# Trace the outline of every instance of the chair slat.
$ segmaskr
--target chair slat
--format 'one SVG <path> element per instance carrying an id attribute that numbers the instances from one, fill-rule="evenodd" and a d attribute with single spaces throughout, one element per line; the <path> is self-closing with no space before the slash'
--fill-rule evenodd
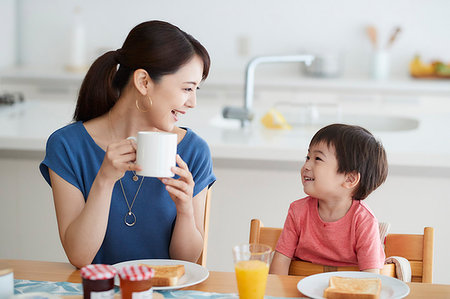
<path id="1" fill-rule="evenodd" d="M 275 228 L 263 228 L 265 227 L 261 228 L 261 232 L 259 238 L 259 243 L 268 245 L 272 247 L 272 250 L 275 250 L 276 245 L 282 230 L 283 229 Z"/>
<path id="2" fill-rule="evenodd" d="M 388 234 L 386 241 L 385 251 L 387 257 L 392 256 L 401 256 L 409 260 L 423 260 L 423 235 L 418 235 L 396 234 Z"/>
<path id="3" fill-rule="evenodd" d="M 196 263 L 202 266 L 206 266 L 207 252 L 208 243 L 209 227 L 210 214 L 211 194 L 211 188 L 209 188 L 206 196 L 204 210 L 204 219 L 203 227 L 204 231 L 203 240 L 203 247 L 202 252 Z"/>

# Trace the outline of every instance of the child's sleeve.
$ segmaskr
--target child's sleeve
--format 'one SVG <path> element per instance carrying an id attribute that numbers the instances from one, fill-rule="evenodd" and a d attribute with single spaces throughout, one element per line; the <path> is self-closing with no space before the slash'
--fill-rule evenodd
<path id="1" fill-rule="evenodd" d="M 356 248 L 359 270 L 375 269 L 379 269 L 383 268 L 384 263 L 385 259 L 385 254 L 381 244 L 378 221 L 374 217 L 363 219 L 361 224 L 357 227 L 356 234 Z"/>
<path id="2" fill-rule="evenodd" d="M 300 234 L 299 233 L 299 229 L 298 224 L 299 222 L 295 214 L 292 203 L 291 203 L 284 225 L 283 229 L 278 241 L 275 249 L 280 253 L 292 259 L 294 256 L 297 247 Z"/>

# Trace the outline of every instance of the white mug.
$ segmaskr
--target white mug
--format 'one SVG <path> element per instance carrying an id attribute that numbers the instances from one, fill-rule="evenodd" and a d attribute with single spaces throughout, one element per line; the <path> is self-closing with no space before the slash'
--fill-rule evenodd
<path id="1" fill-rule="evenodd" d="M 139 175 L 153 177 L 173 177 L 174 175 L 170 169 L 176 165 L 177 141 L 177 135 L 172 133 L 144 131 L 138 132 L 137 140 L 134 136 L 127 139 L 132 139 L 136 141 L 137 145 L 137 155 L 136 162 L 143 170 L 136 172 Z"/>

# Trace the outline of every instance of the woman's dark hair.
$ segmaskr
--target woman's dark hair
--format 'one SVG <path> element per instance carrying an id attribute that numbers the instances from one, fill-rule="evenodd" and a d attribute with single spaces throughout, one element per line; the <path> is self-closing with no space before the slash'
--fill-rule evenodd
<path id="1" fill-rule="evenodd" d="M 359 126 L 340 124 L 333 124 L 320 129 L 313 137 L 310 143 L 310 147 L 323 142 L 329 147 L 332 146 L 335 148 L 336 157 L 338 162 L 338 173 L 346 173 L 356 172 L 360 174 L 360 181 L 353 195 L 353 199 L 360 200 L 364 199 L 385 181 L 388 173 L 388 165 L 385 151 L 381 143 L 367 130 Z"/>
<path id="2" fill-rule="evenodd" d="M 178 69 L 189 61 L 193 56 L 198 55 L 203 61 L 203 69 L 202 80 L 206 79 L 209 73 L 210 59 L 208 52 L 197 40 L 174 25 L 161 21 L 149 21 L 140 24 L 133 28 L 128 35 L 121 49 L 107 52 L 95 60 L 88 71 L 81 85 L 74 115 L 74 121 L 86 121 L 102 115 L 112 107 L 118 99 L 121 91 L 126 85 L 133 72 L 138 69 L 143 69 L 147 71 L 153 81 L 158 82 L 162 76 L 175 73 Z"/>

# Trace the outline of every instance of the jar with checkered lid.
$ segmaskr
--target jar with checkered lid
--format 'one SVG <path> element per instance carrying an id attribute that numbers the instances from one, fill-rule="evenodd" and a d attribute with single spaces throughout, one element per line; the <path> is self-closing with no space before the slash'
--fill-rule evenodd
<path id="1" fill-rule="evenodd" d="M 120 278 L 120 284 L 122 299 L 152 299 L 153 293 L 151 279 L 154 275 L 154 270 L 146 266 L 142 265 L 129 265 L 121 268 L 118 273 Z"/>
<path id="2" fill-rule="evenodd" d="M 113 267 L 109 265 L 97 264 L 92 264 L 81 268 L 80 272 L 82 279 L 84 299 L 112 299 L 114 296 L 114 280 L 117 270 Z"/>

